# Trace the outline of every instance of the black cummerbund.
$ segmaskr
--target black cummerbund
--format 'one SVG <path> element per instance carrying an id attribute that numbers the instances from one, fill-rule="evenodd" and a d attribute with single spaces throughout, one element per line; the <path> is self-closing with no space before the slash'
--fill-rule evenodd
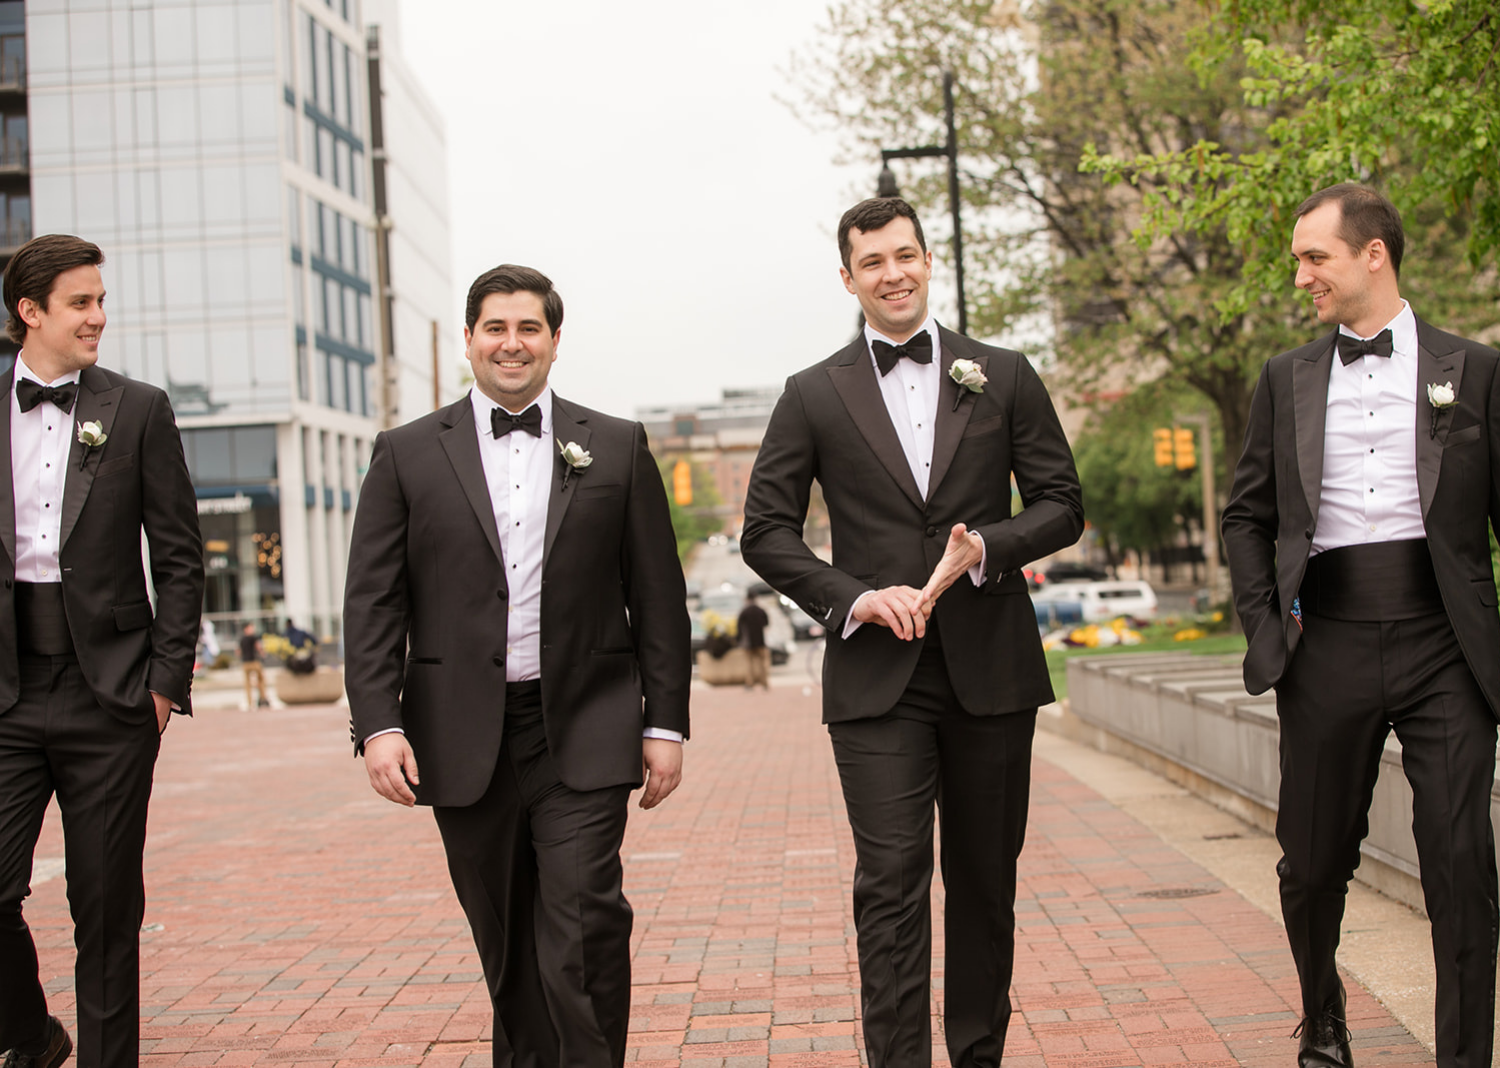
<path id="1" fill-rule="evenodd" d="M 1381 622 L 1414 618 L 1445 611 L 1425 538 L 1341 547 L 1321 552 L 1310 559 L 1298 594 L 1303 614 L 1347 621 Z"/>
<path id="2" fill-rule="evenodd" d="M 14 598 L 19 652 L 23 654 L 46 656 L 74 654 L 74 647 L 68 627 L 61 583 L 32 583 L 17 581 L 14 588 Z"/>

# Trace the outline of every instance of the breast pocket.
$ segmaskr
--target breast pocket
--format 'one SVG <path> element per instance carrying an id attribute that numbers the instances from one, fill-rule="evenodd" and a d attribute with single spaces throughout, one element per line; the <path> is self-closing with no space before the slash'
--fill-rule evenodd
<path id="1" fill-rule="evenodd" d="M 1478 440 L 1480 436 L 1482 428 L 1478 423 L 1462 428 L 1451 430 L 1445 439 L 1443 447 L 1446 449 Z"/>
<path id="2" fill-rule="evenodd" d="M 107 460 L 101 463 L 95 474 L 96 479 L 127 471 L 133 469 L 135 465 L 135 459 L 133 453 Z"/>
<path id="3" fill-rule="evenodd" d="M 574 499 L 578 501 L 615 497 L 623 496 L 623 487 L 619 484 L 579 485 Z"/>
<path id="4" fill-rule="evenodd" d="M 1004 427 L 1004 414 L 981 419 L 970 422 L 962 434 L 962 439 L 970 438 L 998 432 Z"/>

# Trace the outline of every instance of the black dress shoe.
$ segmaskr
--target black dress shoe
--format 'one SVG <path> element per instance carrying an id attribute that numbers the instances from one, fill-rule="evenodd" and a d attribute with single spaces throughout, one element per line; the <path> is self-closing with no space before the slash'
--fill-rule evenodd
<path id="1" fill-rule="evenodd" d="M 1298 1058 L 1299 1068 L 1352 1068 L 1353 1062 L 1349 1041 L 1350 1037 L 1343 1015 L 1330 1008 L 1312 1017 L 1305 1017 L 1292 1036 L 1300 1038 Z"/>
<path id="2" fill-rule="evenodd" d="M 12 1049 L 5 1057 L 4 1068 L 57 1068 L 65 1062 L 73 1049 L 73 1042 L 61 1022 L 54 1016 L 49 1016 L 47 1045 L 41 1052 L 32 1054 L 25 1053 L 17 1049 Z"/>

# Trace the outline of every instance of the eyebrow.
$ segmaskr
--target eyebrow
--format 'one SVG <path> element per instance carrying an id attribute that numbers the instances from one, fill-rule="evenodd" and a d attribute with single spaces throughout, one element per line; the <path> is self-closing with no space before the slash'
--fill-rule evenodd
<path id="1" fill-rule="evenodd" d="M 545 329 L 545 323 L 542 319 L 528 317 L 520 319 L 517 323 L 518 326 L 525 325 L 532 325 L 541 327 Z M 508 321 L 502 317 L 495 317 L 484 320 L 481 324 L 482 327 L 488 327 L 496 325 L 503 325 Z"/>

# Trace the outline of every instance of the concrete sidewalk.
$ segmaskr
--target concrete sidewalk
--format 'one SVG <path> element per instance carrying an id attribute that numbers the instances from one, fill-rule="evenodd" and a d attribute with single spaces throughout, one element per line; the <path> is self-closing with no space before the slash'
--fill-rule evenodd
<path id="1" fill-rule="evenodd" d="M 144 1064 L 170 1068 L 216 1065 L 488 1066 L 489 1008 L 467 928 L 451 889 L 431 814 L 402 809 L 376 798 L 348 747 L 346 710 L 326 707 L 247 712 L 206 703 L 194 721 L 172 723 L 159 761 L 147 861 L 147 929 L 142 942 Z M 625 846 L 627 889 L 636 911 L 631 1061 L 643 1066 L 859 1065 L 858 981 L 849 904 L 854 857 L 816 692 L 785 676 L 771 694 L 697 690 L 684 787 L 655 813 L 633 812 Z M 1007 1066 L 1289 1065 L 1295 1062 L 1295 979 L 1281 929 L 1263 910 L 1223 880 L 1256 832 L 1123 763 L 1039 732 L 1028 843 L 1022 858 L 1015 1002 Z M 54 809 L 48 818 L 26 915 L 36 934 L 52 1008 L 72 1025 L 72 936 L 61 874 L 61 833 Z M 1359 1065 L 1431 1064 L 1431 1055 L 1351 977 L 1350 1021 Z M 934 941 L 940 1003 L 942 928 Z M 934 1063 L 947 1064 L 939 1033 Z"/>

